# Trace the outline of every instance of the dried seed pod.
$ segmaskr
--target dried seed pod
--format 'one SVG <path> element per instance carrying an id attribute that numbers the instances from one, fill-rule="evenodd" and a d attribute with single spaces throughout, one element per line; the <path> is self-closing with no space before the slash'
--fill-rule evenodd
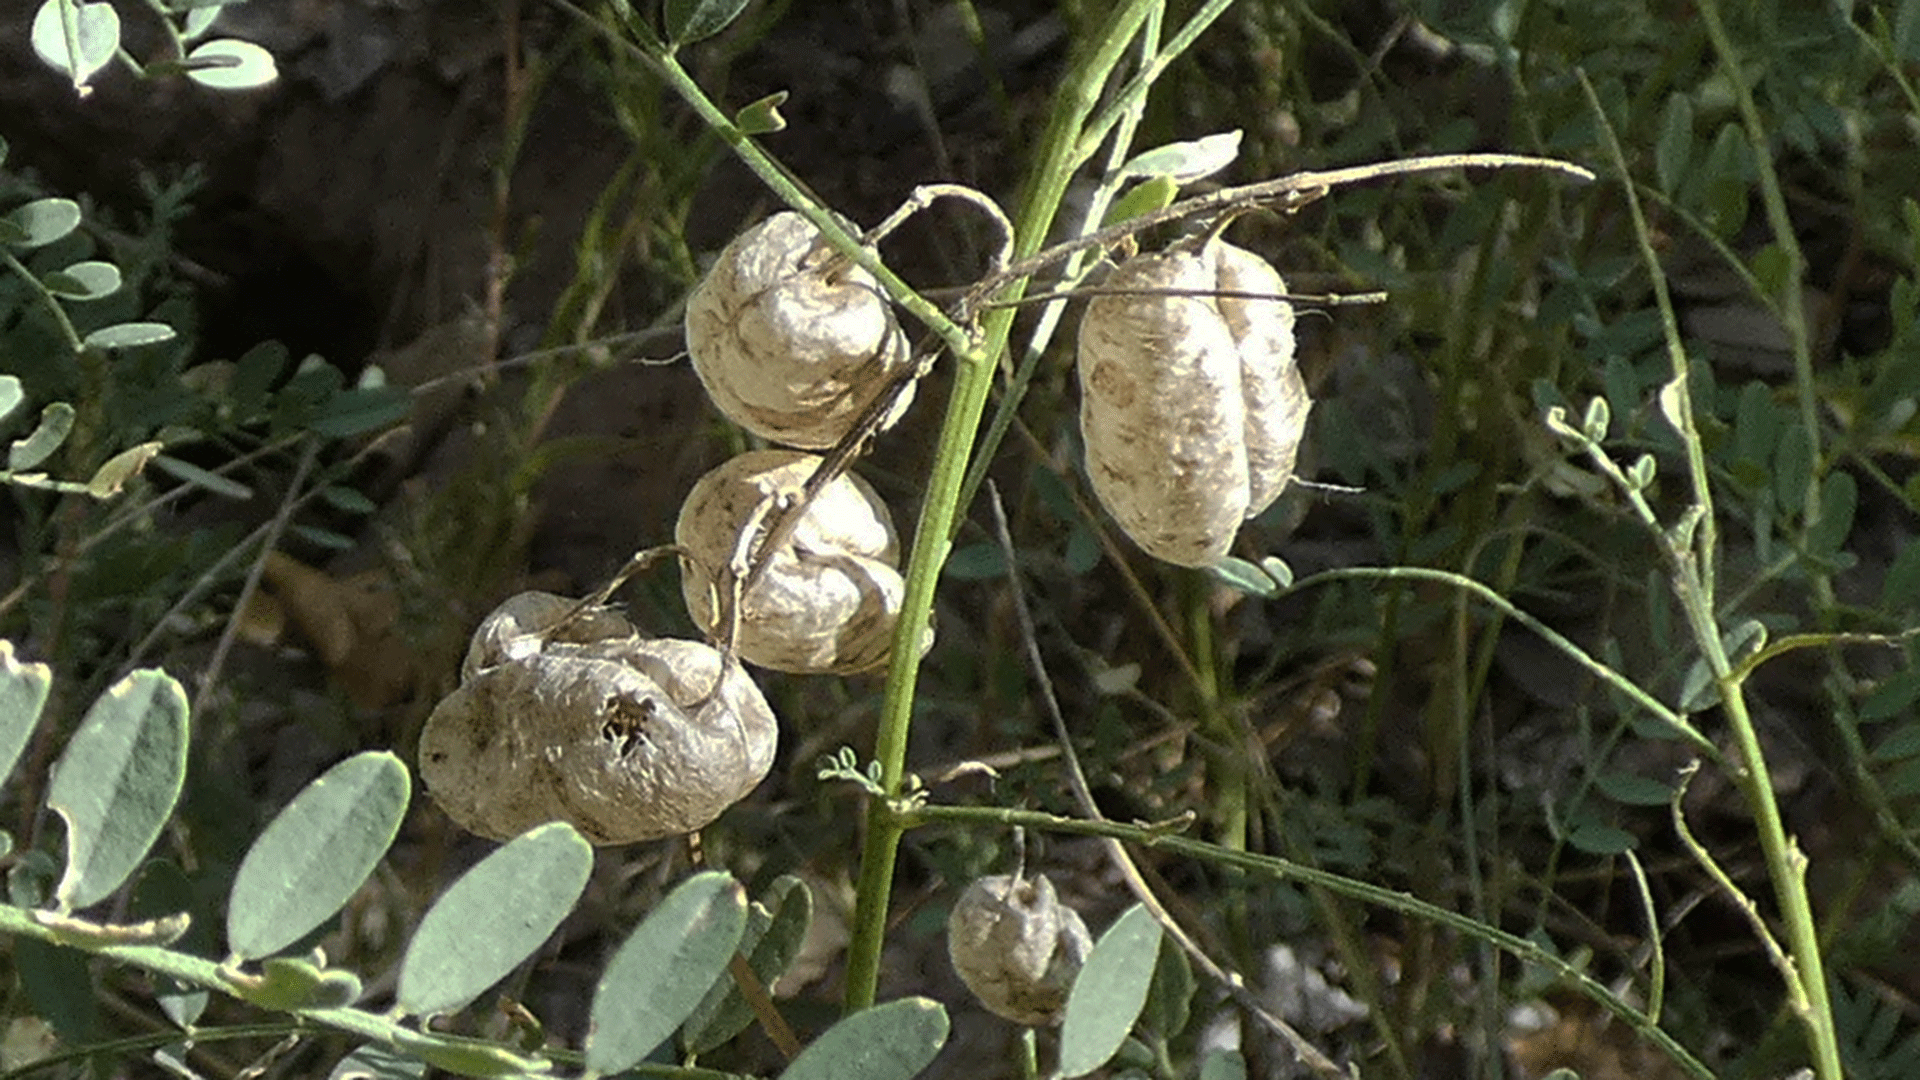
<path id="1" fill-rule="evenodd" d="M 1092 948 L 1092 940 L 1078 913 L 1058 901 L 1052 884 L 1044 875 L 1028 878 L 1000 875 L 976 879 L 963 893 L 948 919 L 949 952 L 954 968 L 972 992 L 993 1013 L 1029 1026 L 1050 1026 L 1060 1022 L 1069 991 Z"/>
<path id="2" fill-rule="evenodd" d="M 743 599 L 735 647 L 741 657 L 757 665 L 790 672 L 850 674 L 885 664 L 905 587 L 897 568 L 899 548 L 888 510 L 871 487 L 858 477 L 845 473 L 822 487 Z M 798 497 L 822 458 L 792 450 L 764 450 L 738 455 L 703 476 L 686 497 L 676 525 L 676 540 L 689 554 L 683 562 L 683 594 L 693 620 L 713 635 L 727 631 L 723 615 L 732 599 L 720 592 L 731 585 L 730 566 L 750 566 L 755 550 L 742 543 L 742 531 L 769 526 L 780 510 Z"/>
<path id="3" fill-rule="evenodd" d="M 704 826 L 757 785 L 771 766 L 778 730 L 770 708 L 745 670 L 702 642 L 641 638 L 623 618 L 605 609 L 591 610 L 550 632 L 575 602 L 532 592 L 506 601 L 475 633 L 460 687 L 438 704 L 420 736 L 420 774 L 436 800 L 456 822 L 474 833 L 503 840 L 550 820 L 567 820 L 594 844 L 620 844 L 686 833 Z"/>
<path id="4" fill-rule="evenodd" d="M 798 213 L 780 212 L 734 239 L 689 298 L 685 318 L 688 352 L 709 395 L 725 416 L 773 442 L 816 449 L 834 446 L 909 362 L 909 346 L 884 295 L 868 272 L 848 263 L 821 242 L 820 231 Z M 912 396 L 911 386 L 902 395 L 887 423 L 897 419 Z"/>
<path id="5" fill-rule="evenodd" d="M 1087 307 L 1079 334 L 1078 367 L 1082 391 L 1081 422 L 1090 479 L 1096 495 L 1130 537 L 1154 557 L 1180 565 L 1205 567 L 1226 554 L 1241 522 L 1265 509 L 1290 480 L 1310 401 L 1294 360 L 1293 311 L 1288 302 L 1213 293 L 1283 294 L 1284 281 L 1263 259 L 1215 238 L 1198 249 L 1139 256 L 1116 268 L 1105 285 L 1123 292 L 1094 298 Z"/>
<path id="6" fill-rule="evenodd" d="M 619 613 L 606 607 L 590 607 L 570 619 L 566 618 L 580 603 L 573 599 L 539 591 L 527 591 L 512 596 L 495 608 L 474 632 L 461 671 L 462 683 L 472 680 L 481 670 L 538 653 L 548 644 L 556 642 L 582 644 L 639 636 L 637 629 Z"/>

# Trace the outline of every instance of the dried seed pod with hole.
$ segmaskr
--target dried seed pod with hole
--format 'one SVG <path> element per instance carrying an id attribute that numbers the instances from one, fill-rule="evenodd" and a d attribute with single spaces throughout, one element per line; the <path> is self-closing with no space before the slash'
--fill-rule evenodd
<path id="1" fill-rule="evenodd" d="M 1092 948 L 1092 940 L 1077 911 L 1059 902 L 1052 884 L 1043 874 L 1029 878 L 1000 875 L 975 880 L 956 902 L 948 921 L 948 951 L 956 972 L 987 1008 L 1000 1016 L 1031 1026 L 1049 1026 L 1060 1023 L 1069 991 Z"/>
<path id="2" fill-rule="evenodd" d="M 688 300 L 685 319 L 688 353 L 714 404 L 729 418 L 773 442 L 816 449 L 834 446 L 910 361 L 909 346 L 885 296 L 869 273 L 845 260 L 823 242 L 819 230 L 799 214 L 789 211 L 776 214 L 730 242 Z M 885 424 L 897 419 L 912 396 L 911 386 L 904 391 Z"/>
<path id="3" fill-rule="evenodd" d="M 621 844 L 687 833 L 706 825 L 760 782 L 771 765 L 777 740 L 777 724 L 764 698 L 743 668 L 704 643 L 674 639 L 643 639 L 626 619 L 607 609 L 590 609 L 562 623 L 575 601 L 546 594 L 525 592 L 501 605 L 475 632 L 459 688 L 439 702 L 420 738 L 420 774 L 436 801 L 462 828 L 502 841 L 547 821 L 566 820 L 595 844 Z"/>
<path id="4" fill-rule="evenodd" d="M 872 669 L 886 663 L 905 585 L 897 569 L 900 550 L 889 512 L 872 488 L 856 476 L 844 473 L 822 487 L 743 597 L 734 646 L 741 657 L 757 665 L 789 672 L 848 674 Z M 692 619 L 711 634 L 723 637 L 731 628 L 724 614 L 729 608 L 734 578 L 751 566 L 766 530 L 795 501 L 823 458 L 792 450 L 761 450 L 738 455 L 703 476 L 686 496 L 676 525 L 675 540 L 683 549 L 683 593 Z"/>
<path id="5" fill-rule="evenodd" d="M 1285 300 L 1256 298 L 1284 293 L 1284 281 L 1263 259 L 1215 238 L 1195 250 L 1179 249 L 1132 258 L 1110 274 L 1104 288 L 1120 291 L 1094 298 L 1087 306 L 1078 337 L 1078 370 L 1082 391 L 1081 424 L 1090 480 L 1097 496 L 1127 534 L 1152 556 L 1179 565 L 1206 566 L 1225 556 L 1242 521 L 1263 511 L 1289 482 L 1311 402 L 1294 360 L 1294 311 Z"/>

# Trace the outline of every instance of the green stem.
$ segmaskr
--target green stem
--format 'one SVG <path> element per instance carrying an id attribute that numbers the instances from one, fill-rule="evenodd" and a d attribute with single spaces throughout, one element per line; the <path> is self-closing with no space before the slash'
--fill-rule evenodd
<path id="1" fill-rule="evenodd" d="M 84 347 L 77 330 L 52 292 L 22 263 L 11 253 L 0 249 L 0 261 L 28 286 L 54 319 L 62 337 L 75 355 L 79 354 Z"/>
<path id="2" fill-rule="evenodd" d="M 1707 465 L 1688 390 L 1690 366 L 1644 214 L 1628 170 L 1624 151 L 1584 71 L 1579 76 L 1624 192 L 1641 255 L 1652 280 L 1674 375 L 1661 392 L 1661 408 L 1685 444 L 1695 500 L 1680 528 L 1664 529 L 1642 494 L 1597 443 L 1580 435 L 1594 463 L 1621 489 L 1668 562 L 1670 580 L 1694 638 L 1713 675 L 1736 746 L 1734 779 L 1747 801 L 1785 926 L 1788 952 L 1780 965 L 1792 1008 L 1805 1029 L 1819 1080 L 1844 1080 L 1816 922 L 1806 887 L 1807 857 L 1787 834 L 1774 793 L 1764 752 L 1743 695 L 1744 673 L 1733 670 L 1715 614 L 1714 569 L 1717 560 L 1715 518 Z M 1740 98 L 1751 133 L 1761 131 L 1713 0 L 1701 0 L 1702 17 Z M 1755 152 L 1770 208 L 1777 202 L 1776 241 L 1784 228 L 1792 282 L 1798 282 L 1803 265 L 1764 149 L 1765 139 L 1756 140 Z M 1803 312 L 1797 292 L 1782 299 L 1781 312 L 1794 342 L 1797 362 L 1807 355 Z M 1811 446 L 1819 446 L 1819 428 L 1809 400 L 1802 398 Z M 1808 521 L 1816 510 L 1817 492 L 1808 493 Z M 1801 381 L 1803 395 L 1811 395 L 1810 370 Z"/>
<path id="3" fill-rule="evenodd" d="M 1786 258 L 1787 267 L 1774 307 L 1787 333 L 1794 361 L 1797 396 L 1803 426 L 1809 447 L 1817 450 L 1822 443 L 1812 362 L 1811 342 L 1802 290 L 1808 265 L 1796 237 L 1770 151 L 1771 141 L 1722 20 L 1717 0 L 1700 0 L 1697 6 L 1711 44 L 1720 61 L 1750 143 L 1763 206 L 1774 242 Z M 1811 530 L 1819 516 L 1819 468 L 1808 471 L 1802 531 Z"/>
<path id="4" fill-rule="evenodd" d="M 882 791 L 890 798 L 900 794 L 920 657 L 919 645 L 958 516 L 961 488 L 992 382 L 995 360 L 1003 352 L 1013 325 L 1013 309 L 1007 306 L 988 313 L 980 345 L 962 352 L 914 537 L 875 746 Z M 1078 162 L 1074 152 L 1082 124 L 1153 2 L 1132 0 L 1114 11 L 1093 46 L 1065 80 L 1016 221 L 1015 259 L 1026 258 L 1042 246 Z M 903 828 L 886 809 L 885 799 L 870 802 L 848 958 L 845 1006 L 851 1012 L 870 1006 L 875 999 L 895 861 Z M 1015 299 L 1025 286 L 1024 280 L 1012 283 L 1008 292 Z"/>
<path id="5" fill-rule="evenodd" d="M 1652 1020 L 1577 967 L 1534 942 L 1407 894 L 1273 856 L 1229 849 L 1148 826 L 1070 818 L 1040 812 L 1001 808 L 922 805 L 889 807 L 885 810 L 903 829 L 937 822 L 966 826 L 1020 827 L 1032 830 L 1115 839 L 1326 891 L 1449 929 L 1494 946 L 1524 962 L 1548 969 L 1578 992 L 1599 1005 L 1655 1045 L 1691 1078 L 1713 1080 L 1713 1073 Z"/>

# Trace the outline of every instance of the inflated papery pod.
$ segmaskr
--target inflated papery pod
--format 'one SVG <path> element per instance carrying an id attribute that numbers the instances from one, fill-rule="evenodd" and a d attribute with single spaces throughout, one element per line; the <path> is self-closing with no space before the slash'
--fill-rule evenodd
<path id="1" fill-rule="evenodd" d="M 817 492 L 786 541 L 773 551 L 766 568 L 742 597 L 735 647 L 741 658 L 761 666 L 789 672 L 851 674 L 885 664 L 904 594 L 897 537 L 885 505 L 865 481 L 844 473 Z M 683 593 L 692 619 L 711 634 L 724 636 L 732 566 L 751 564 L 758 541 L 742 535 L 751 528 L 757 537 L 796 499 L 822 459 L 816 455 L 790 450 L 762 450 L 736 456 L 703 476 L 688 494 L 676 524 L 675 541 L 684 548 Z"/>
<path id="2" fill-rule="evenodd" d="M 1117 267 L 1104 284 L 1113 292 L 1089 301 L 1077 342 L 1082 431 L 1090 480 L 1098 498 L 1133 541 L 1155 558 L 1184 566 L 1206 566 L 1226 555 L 1241 522 L 1270 506 L 1291 477 L 1310 402 L 1294 358 L 1294 311 L 1287 301 L 1232 294 L 1279 295 L 1286 289 L 1278 272 L 1251 253 L 1214 238 L 1199 247 L 1138 256 Z"/>
<path id="3" fill-rule="evenodd" d="M 798 213 L 781 211 L 733 240 L 689 298 L 685 318 L 688 353 L 709 395 L 724 414 L 747 429 L 776 443 L 817 449 L 834 446 L 910 361 L 909 346 L 886 298 L 869 273 L 847 261 L 822 242 L 819 230 Z M 911 386 L 899 399 L 889 423 L 907 406 Z"/>
<path id="4" fill-rule="evenodd" d="M 543 593 L 523 593 L 501 604 L 473 636 L 458 689 L 440 702 L 427 721 L 420 740 L 420 774 L 435 800 L 463 829 L 504 841 L 546 821 L 567 821 L 595 844 L 621 844 L 692 832 L 706 825 L 764 779 L 777 745 L 776 718 L 744 668 L 700 641 L 643 638 L 625 618 L 607 608 L 589 609 L 569 619 L 576 601 Z"/>
<path id="5" fill-rule="evenodd" d="M 1078 913 L 1060 902 L 1050 881 L 1043 875 L 1028 877 L 1000 875 L 980 878 L 966 888 L 947 921 L 949 953 L 955 970 L 978 999 L 992 1012 L 1030 1027 L 1058 1025 L 1073 983 L 1092 948 L 1092 940 Z"/>

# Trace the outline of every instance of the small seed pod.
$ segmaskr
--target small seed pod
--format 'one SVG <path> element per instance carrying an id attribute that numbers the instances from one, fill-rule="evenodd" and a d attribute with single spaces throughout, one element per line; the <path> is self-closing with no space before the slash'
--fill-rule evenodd
<path id="1" fill-rule="evenodd" d="M 502 604 L 474 635 L 460 687 L 438 704 L 421 733 L 420 774 L 439 805 L 464 829 L 502 841 L 547 821 L 566 820 L 595 844 L 621 844 L 687 833 L 702 827 L 756 786 L 771 766 L 777 739 L 777 724 L 767 703 L 745 671 L 702 642 L 642 638 L 622 616 L 594 608 L 555 628 L 575 602 L 548 594 L 524 593 Z"/>
<path id="2" fill-rule="evenodd" d="M 823 486 L 742 600 L 735 647 L 741 657 L 754 664 L 787 672 L 848 674 L 868 670 L 886 663 L 905 585 L 897 569 L 899 547 L 888 510 L 872 488 L 856 476 L 845 473 Z M 718 637 L 731 629 L 723 615 L 733 599 L 723 591 L 753 563 L 760 540 L 742 537 L 748 529 L 758 536 L 801 491 L 822 458 L 790 450 L 762 450 L 736 456 L 703 476 L 686 497 L 676 525 L 676 542 L 688 551 L 683 563 L 683 594 L 693 620 Z"/>
<path id="3" fill-rule="evenodd" d="M 1045 876 L 1023 877 L 1000 875 L 976 879 L 963 893 L 948 919 L 948 949 L 955 971 L 989 1011 L 1028 1026 L 1050 1026 L 1060 1023 L 1069 991 L 1092 948 L 1092 939 L 1077 912 L 1059 902 L 1051 883 Z"/>
<path id="4" fill-rule="evenodd" d="M 1215 238 L 1198 249 L 1137 256 L 1112 272 L 1105 287 L 1126 292 L 1096 297 L 1087 306 L 1079 333 L 1078 368 L 1082 393 L 1081 424 L 1090 480 L 1098 498 L 1130 537 L 1155 558 L 1184 566 L 1206 566 L 1225 556 L 1242 521 L 1266 509 L 1290 480 L 1310 401 L 1294 359 L 1294 311 L 1288 302 L 1215 293 L 1272 295 L 1285 292 L 1283 280 L 1264 260 Z"/>
<path id="5" fill-rule="evenodd" d="M 778 213 L 734 239 L 688 299 L 685 321 L 688 350 L 694 367 L 715 404 L 729 418 L 775 443 L 818 449 L 834 446 L 910 360 L 908 344 L 883 293 L 868 272 L 846 262 L 822 242 L 818 228 L 791 211 Z M 909 386 L 885 423 L 890 425 L 905 408 L 913 393 Z"/>

